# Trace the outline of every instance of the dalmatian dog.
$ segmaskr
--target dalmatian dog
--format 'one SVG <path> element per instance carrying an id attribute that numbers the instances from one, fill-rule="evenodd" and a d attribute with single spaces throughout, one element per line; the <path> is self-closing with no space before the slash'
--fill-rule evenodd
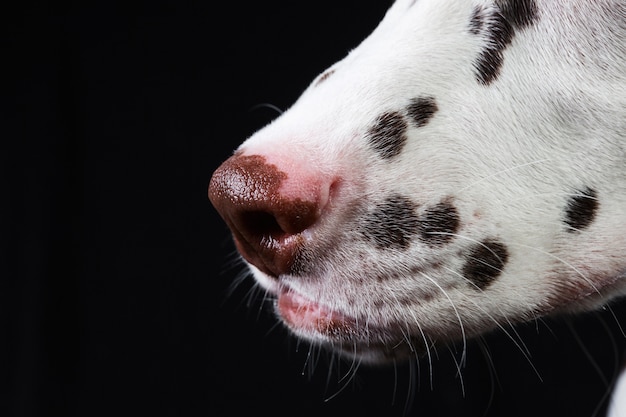
<path id="1" fill-rule="evenodd" d="M 374 32 L 343 59 L 318 76 L 289 110 L 243 143 L 214 173 L 209 185 L 209 198 L 231 230 L 235 244 L 259 285 L 274 298 L 276 315 L 297 336 L 364 363 L 384 363 L 430 353 L 434 346 L 473 337 L 504 326 L 553 314 L 574 313 L 597 308 L 626 293 L 626 3 L 620 0 L 396 0 Z"/>

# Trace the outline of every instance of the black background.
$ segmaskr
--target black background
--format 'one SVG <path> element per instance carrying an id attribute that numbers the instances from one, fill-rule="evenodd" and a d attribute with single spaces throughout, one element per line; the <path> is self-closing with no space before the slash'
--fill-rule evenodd
<path id="1" fill-rule="evenodd" d="M 566 321 L 541 320 L 496 334 L 469 344 L 467 364 L 458 379 L 454 359 L 460 358 L 463 346 L 439 348 L 431 370 L 426 360 L 414 368 L 370 369 L 363 367 L 346 383 L 350 365 L 314 351 L 290 338 L 261 304 L 262 294 L 251 292 L 250 278 L 233 287 L 242 270 L 227 231 L 205 196 L 210 175 L 239 143 L 278 115 L 268 105 L 286 109 L 316 75 L 347 53 L 374 28 L 391 2 L 325 1 L 232 3 L 159 1 L 124 5 L 87 3 L 58 6 L 43 3 L 3 16 L 1 137 L 0 258 L 2 322 L 0 371 L 4 382 L 0 414 L 12 416 L 340 416 L 399 416 L 410 402 L 414 416 L 593 416 L 620 365 L 625 343 L 613 314 L 624 318 L 624 306 Z"/>

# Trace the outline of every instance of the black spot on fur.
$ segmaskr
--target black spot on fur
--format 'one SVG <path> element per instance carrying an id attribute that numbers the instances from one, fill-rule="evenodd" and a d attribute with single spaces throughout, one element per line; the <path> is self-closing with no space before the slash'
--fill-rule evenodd
<path id="1" fill-rule="evenodd" d="M 438 108 L 434 98 L 432 97 L 419 97 L 411 100 L 410 104 L 407 107 L 407 112 L 410 117 L 412 122 L 415 127 L 421 127 L 427 124 L 432 117 L 437 112 Z"/>
<path id="2" fill-rule="evenodd" d="M 376 120 L 374 124 L 369 130 L 368 135 L 369 143 L 378 153 L 384 159 L 388 159 L 392 158 L 400 153 L 407 139 L 406 132 L 408 127 L 405 118 L 398 112 L 386 112 L 379 116 Z"/>
<path id="3" fill-rule="evenodd" d="M 478 35 L 481 31 L 485 23 L 485 12 L 483 8 L 479 6 L 476 6 L 473 11 L 470 20 L 469 30 L 471 34 Z"/>
<path id="4" fill-rule="evenodd" d="M 488 12 L 479 7 L 475 8 L 470 19 L 470 32 L 476 35 L 484 32 L 487 44 L 475 63 L 477 81 L 485 85 L 492 83 L 499 76 L 503 61 L 503 52 L 513 39 L 516 30 L 522 29 L 533 23 L 537 18 L 538 13 L 536 4 L 534 0 L 501 0 L 496 2 L 498 9 Z"/>
<path id="5" fill-rule="evenodd" d="M 427 242 L 434 245 L 438 245 L 446 243 L 452 240 L 459 227 L 460 222 L 458 213 L 455 207 L 449 202 L 442 202 L 428 209 L 420 219 L 420 234 L 422 239 Z"/>
<path id="6" fill-rule="evenodd" d="M 478 60 L 475 64 L 478 81 L 485 85 L 487 85 L 494 81 L 498 76 L 503 62 L 503 51 L 510 42 L 513 36 L 513 30 L 511 26 L 501 13 L 496 13 L 489 21 L 487 25 L 488 29 L 488 33 L 487 37 L 488 45 L 480 54 Z"/>
<path id="7" fill-rule="evenodd" d="M 324 72 L 318 79 L 315 84 L 316 86 L 320 84 L 329 78 L 335 71 L 336 70 L 332 69 Z"/>
<path id="8" fill-rule="evenodd" d="M 392 249 L 405 249 L 409 247 L 412 238 L 419 230 L 419 222 L 416 213 L 416 205 L 409 199 L 400 195 L 392 195 L 372 210 L 366 217 L 364 222 L 361 226 L 360 230 L 363 236 L 374 244 L 376 248 L 381 249 L 389 248 Z"/>
<path id="9" fill-rule="evenodd" d="M 492 239 L 488 239 L 474 246 L 471 250 L 462 271 L 464 277 L 470 281 L 473 285 L 479 289 L 484 289 L 498 277 L 501 273 L 508 260 L 508 252 L 506 246 L 497 240 Z"/>
<path id="10" fill-rule="evenodd" d="M 568 231 L 573 232 L 579 231 L 589 226 L 594 220 L 599 205 L 595 189 L 586 188 L 570 198 L 567 204 L 565 212 L 565 223 L 569 226 Z"/>
<path id="11" fill-rule="evenodd" d="M 523 28 L 533 23 L 537 18 L 538 11 L 537 6 L 534 0 L 495 0 L 506 20 L 517 29 Z"/>

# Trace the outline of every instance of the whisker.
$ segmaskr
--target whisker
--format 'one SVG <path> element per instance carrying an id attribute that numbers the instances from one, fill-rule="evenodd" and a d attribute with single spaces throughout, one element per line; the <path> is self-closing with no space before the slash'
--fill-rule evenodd
<path id="1" fill-rule="evenodd" d="M 410 311 L 411 316 L 412 315 L 414 322 L 417 326 L 420 333 L 424 341 L 424 345 L 426 350 L 427 358 L 429 369 L 429 381 L 431 390 L 435 389 L 434 388 L 433 383 L 433 362 L 430 349 L 429 343 L 423 330 L 420 324 L 413 311 Z M 420 361 L 419 358 L 416 351 L 416 361 Z"/>
<path id="2" fill-rule="evenodd" d="M 249 110 L 250 112 L 258 110 L 263 108 L 267 108 L 273 110 L 279 114 L 280 115 L 281 115 L 285 112 L 277 106 L 269 103 L 259 103 L 259 104 L 252 106 Z"/>
<path id="3" fill-rule="evenodd" d="M 594 417 L 598 414 L 607 400 L 612 394 L 613 388 L 621 373 L 622 367 L 618 345 L 612 330 L 608 326 L 602 316 L 596 312 L 594 316 L 599 322 L 609 339 L 613 362 L 613 371 L 609 380 L 602 370 L 600 364 L 594 359 L 594 355 L 589 351 L 581 337 L 580 337 L 571 320 L 565 320 L 565 323 L 570 331 L 576 342 L 591 365 L 592 368 L 599 378 L 601 382 L 605 387 L 605 391 L 591 416 Z"/>
<path id="4" fill-rule="evenodd" d="M 514 332 L 517 337 L 517 340 L 495 317 L 481 306 L 471 297 L 463 295 L 465 299 L 471 303 L 487 317 L 509 338 L 522 354 L 536 374 L 540 381 L 543 382 L 543 379 L 533 363 L 528 349 L 515 329 L 515 326 L 507 320 L 507 322 Z M 450 272 L 471 283 L 470 281 L 463 277 L 463 275 L 446 267 L 445 268 Z"/>
<path id="5" fill-rule="evenodd" d="M 505 319 L 509 327 L 519 342 L 519 343 L 518 347 L 523 350 L 529 359 L 532 357 L 531 353 L 520 334 L 518 332 L 516 326 L 509 320 L 510 319 L 505 317 Z"/>
<path id="6" fill-rule="evenodd" d="M 312 344 L 309 344 L 309 345 L 305 361 L 302 367 L 301 374 L 302 376 L 306 375 L 306 374 L 307 369 L 309 371 L 309 375 L 313 375 L 312 374 L 310 366 L 312 354 Z"/>
<path id="7" fill-rule="evenodd" d="M 419 272 L 422 276 L 434 284 L 443 294 L 447 298 L 451 305 L 455 313 L 458 320 L 462 336 L 463 348 L 461 363 L 465 363 L 467 344 L 465 329 L 460 315 L 454 303 L 451 298 L 448 294 L 436 281 L 426 274 L 422 272 Z"/>
<path id="8" fill-rule="evenodd" d="M 459 379 L 461 387 L 462 397 L 465 398 L 466 393 L 465 388 L 463 376 L 462 377 L 463 358 L 459 361 L 457 361 L 455 352 L 453 352 L 451 347 L 448 344 L 447 348 L 451 355 L 456 367 L 457 371 L 456 375 Z"/>
<path id="9" fill-rule="evenodd" d="M 356 343 L 354 346 L 354 355 L 352 355 L 353 359 L 350 367 L 345 375 L 338 381 L 341 384 L 343 381 L 343 384 L 335 393 L 328 397 L 324 399 L 324 402 L 328 402 L 335 398 L 349 386 L 356 376 L 358 368 L 360 367 L 361 361 L 356 359 Z"/>
<path id="10" fill-rule="evenodd" d="M 282 323 L 281 324 L 280 320 L 276 320 L 274 324 L 270 326 L 270 327 L 265 333 L 265 337 L 267 337 L 271 335 L 276 329 L 280 328 Z"/>
<path id="11" fill-rule="evenodd" d="M 542 160 L 537 160 L 507 168 L 493 173 L 474 182 L 458 190 L 458 193 L 461 193 L 466 190 L 484 182 L 492 179 L 501 175 L 520 169 L 530 167 L 536 165 L 543 164 L 552 161 L 552 159 L 540 159 Z"/>
<path id="12" fill-rule="evenodd" d="M 221 300 L 221 307 L 223 307 L 226 302 L 230 302 L 233 298 L 235 293 L 247 280 L 247 278 L 252 274 L 246 266 L 242 266 L 241 270 L 232 278 L 225 292 L 224 296 Z M 240 299 L 240 307 L 243 303 L 244 299 Z"/>
<path id="13" fill-rule="evenodd" d="M 331 356 L 329 366 L 327 372 L 326 382 L 324 392 L 324 396 L 326 396 L 330 388 L 332 373 L 333 375 L 333 368 L 335 367 L 335 363 L 339 364 L 341 359 L 337 357 L 337 356 L 334 350 L 333 350 L 331 354 Z"/>
<path id="14" fill-rule="evenodd" d="M 355 352 L 350 363 L 350 366 L 346 372 L 344 376 L 341 377 L 338 381 L 338 383 L 342 383 L 350 375 L 354 372 L 356 372 L 357 367 L 358 369 L 358 364 L 356 358 L 357 357 L 356 352 L 356 344 L 354 344 L 354 352 Z M 352 378 L 351 376 L 350 379 Z"/>
<path id="15" fill-rule="evenodd" d="M 419 362 L 415 361 L 409 361 L 409 382 L 407 390 L 407 396 L 404 407 L 403 412 L 403 416 L 408 416 L 413 407 L 416 389 L 414 388 L 415 380 L 419 381 Z"/>
<path id="16" fill-rule="evenodd" d="M 426 351 L 427 358 L 429 367 L 429 376 L 431 391 L 433 388 L 433 361 L 432 357 L 430 344 L 427 338 L 419 321 L 412 310 L 408 309 L 407 312 L 411 315 L 413 319 L 412 323 L 415 323 L 418 329 L 423 340 Z M 407 331 L 401 330 L 405 341 L 409 346 L 411 350 L 414 353 L 419 373 L 419 365 L 420 359 L 418 350 L 414 348 L 410 336 L 411 333 L 408 327 L 409 323 L 407 322 Z M 396 294 L 390 290 L 389 293 L 395 300 L 399 305 L 399 301 Z M 419 379 L 418 382 L 419 385 Z"/>
<path id="17" fill-rule="evenodd" d="M 489 399 L 484 411 L 483 417 L 487 415 L 493 403 L 495 396 L 496 386 L 501 387 L 499 379 L 497 375 L 497 371 L 490 352 L 484 337 L 480 336 L 477 338 L 479 348 L 483 355 L 488 365 L 489 374 L 491 383 L 491 390 Z"/>
<path id="18" fill-rule="evenodd" d="M 396 397 L 398 388 L 398 373 L 397 364 L 395 359 L 395 357 L 393 361 L 394 381 L 391 404 L 395 406 L 396 401 Z"/>
<path id="19" fill-rule="evenodd" d="M 268 292 L 262 288 L 259 284 L 255 283 L 248 293 L 248 301 L 246 305 L 248 307 L 249 311 L 253 311 L 252 304 L 255 300 L 260 298 L 261 302 L 258 303 L 258 306 L 256 316 L 256 320 L 259 321 L 262 315 L 265 311 L 265 306 L 270 298 L 268 296 Z"/>
<path id="20" fill-rule="evenodd" d="M 626 338 L 626 334 L 619 319 L 618 318 L 615 313 L 614 310 L 607 305 L 606 305 L 602 307 L 602 308 L 610 313 L 614 319 L 616 324 L 617 325 L 620 332 L 623 337 Z"/>

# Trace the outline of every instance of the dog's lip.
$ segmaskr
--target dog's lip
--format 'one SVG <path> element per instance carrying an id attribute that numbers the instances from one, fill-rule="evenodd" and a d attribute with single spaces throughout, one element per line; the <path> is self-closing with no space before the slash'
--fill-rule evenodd
<path id="1" fill-rule="evenodd" d="M 308 298 L 302 294 L 290 288 L 285 287 L 281 287 L 278 292 L 276 305 L 278 313 L 288 326 L 297 331 L 313 332 L 328 337 L 333 338 L 341 334 L 349 334 L 354 332 L 357 327 L 357 324 L 355 319 L 343 313 Z"/>
<path id="2" fill-rule="evenodd" d="M 360 319 L 330 307 L 319 301 L 315 301 L 306 294 L 286 286 L 282 283 L 277 284 L 274 293 L 276 298 L 275 305 L 275 310 L 286 326 L 298 336 L 313 341 L 331 345 L 335 350 L 349 357 L 357 357 L 366 362 L 374 364 L 386 363 L 414 355 L 424 356 L 429 348 L 424 344 L 425 340 L 418 338 L 408 341 L 405 334 L 399 327 L 374 323 L 370 320 Z"/>

